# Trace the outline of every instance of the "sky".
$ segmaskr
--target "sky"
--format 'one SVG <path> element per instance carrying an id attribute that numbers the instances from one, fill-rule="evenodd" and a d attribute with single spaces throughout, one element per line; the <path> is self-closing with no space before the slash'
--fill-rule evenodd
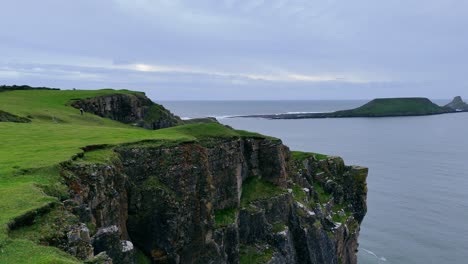
<path id="1" fill-rule="evenodd" d="M 450 98 L 456 95 L 468 97 L 468 1 L 463 0 L 273 0 L 13 0 L 0 0 L 0 84 L 11 84 L 84 89 L 110 88 L 139 90 L 158 100 L 239 100 L 324 99 L 368 99 L 378 97 L 421 96 L 432 98 Z"/>

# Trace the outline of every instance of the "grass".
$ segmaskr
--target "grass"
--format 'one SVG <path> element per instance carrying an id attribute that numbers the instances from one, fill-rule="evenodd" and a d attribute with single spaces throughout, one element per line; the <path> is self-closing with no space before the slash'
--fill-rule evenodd
<path id="1" fill-rule="evenodd" d="M 246 138 L 251 138 L 264 139 L 268 139 L 272 141 L 282 141 L 279 139 L 274 137 L 268 136 L 263 135 L 255 132 L 253 132 L 242 130 L 236 130 L 236 133 L 240 135 L 241 137 Z"/>
<path id="2" fill-rule="evenodd" d="M 114 160 L 118 159 L 118 154 L 113 151 L 113 149 L 109 147 L 110 148 L 106 148 L 87 152 L 84 153 L 83 157 L 76 162 L 80 163 L 84 163 L 103 164 L 108 164 L 110 163 Z"/>
<path id="3" fill-rule="evenodd" d="M 345 214 L 343 215 L 339 215 L 338 213 L 334 213 L 332 216 L 332 220 L 335 222 L 342 223 L 343 225 L 346 221 L 351 215 L 351 213 L 346 211 L 345 210 Z"/>
<path id="4" fill-rule="evenodd" d="M 292 190 L 295 200 L 296 200 L 303 203 L 306 201 L 307 201 L 307 196 L 305 191 L 300 186 L 296 185 L 295 184 L 292 188 Z"/>
<path id="5" fill-rule="evenodd" d="M 136 254 L 136 263 L 139 264 L 151 264 L 151 261 L 141 250 L 137 249 Z"/>
<path id="6" fill-rule="evenodd" d="M 100 144 L 115 145 L 149 140 L 157 142 L 171 142 L 175 143 L 199 141 L 215 138 L 237 138 L 249 136 L 247 132 L 237 131 L 216 123 L 191 124 L 153 131 L 129 126 L 115 121 L 86 113 L 82 117 L 78 110 L 69 106 L 70 100 L 119 93 L 135 93 L 124 90 L 116 91 L 110 89 L 94 91 L 63 91 L 45 90 L 9 91 L 0 93 L 0 109 L 15 115 L 30 118 L 32 123 L 22 123 L 0 122 L 0 263 L 30 263 L 33 257 L 35 263 L 75 263 L 76 260 L 53 248 L 41 246 L 32 241 L 8 236 L 8 225 L 18 217 L 58 201 L 66 190 L 60 181 L 58 164 L 68 160 L 78 153 L 83 152 L 82 147 Z M 113 157 L 112 149 L 105 149 L 86 153 L 80 162 L 91 162 L 104 163 Z M 275 188 L 266 184 L 260 184 L 261 189 L 265 191 Z"/>
<path id="7" fill-rule="evenodd" d="M 239 263 L 242 264 L 261 264 L 268 263 L 268 261 L 270 261 L 273 256 L 273 250 L 271 249 L 266 249 L 260 250 L 252 246 L 241 246 L 240 250 Z"/>
<path id="8" fill-rule="evenodd" d="M 252 246 L 241 246 L 240 253 L 240 264 L 262 264 L 266 263 L 271 260 L 273 255 L 273 251 L 272 249 L 268 249 L 260 250 Z"/>
<path id="9" fill-rule="evenodd" d="M 14 239 L 25 239 L 30 240 L 36 243 L 43 243 L 50 240 L 50 239 L 59 237 L 63 235 L 63 228 L 68 225 L 75 224 L 79 222 L 77 217 L 75 215 L 68 213 L 60 207 L 54 207 L 49 213 L 36 217 L 34 224 L 10 231 L 9 236 Z"/>
<path id="10" fill-rule="evenodd" d="M 217 210 L 215 212 L 215 221 L 216 227 L 222 227 L 230 225 L 235 223 L 236 220 L 237 208 L 227 208 L 229 209 Z"/>
<path id="11" fill-rule="evenodd" d="M 291 154 L 293 159 L 298 161 L 302 161 L 309 158 L 314 157 L 315 157 L 316 160 L 324 160 L 328 158 L 328 156 L 323 154 L 310 152 L 292 151 L 291 150 Z"/>
<path id="12" fill-rule="evenodd" d="M 264 180 L 257 177 L 250 177 L 243 182 L 242 191 L 241 202 L 241 206 L 245 207 L 249 204 L 254 201 L 266 199 L 275 196 L 285 193 L 285 191 L 279 187 L 269 182 Z"/>
<path id="13" fill-rule="evenodd" d="M 28 264 L 32 263 L 37 264 L 77 264 L 81 262 L 64 252 L 56 248 L 52 247 L 45 246 L 41 246 L 31 241 L 27 240 L 19 239 L 15 239 L 0 249 L 0 263 L 9 264 Z"/>
<path id="14" fill-rule="evenodd" d="M 319 198 L 319 202 L 323 204 L 323 203 L 327 203 L 330 199 L 331 198 L 331 194 L 327 193 L 319 183 L 315 182 L 314 181 L 313 187 L 314 185 L 314 189 L 317 193 Z"/>
<path id="15" fill-rule="evenodd" d="M 272 225 L 272 231 L 275 233 L 281 232 L 285 230 L 286 230 L 287 226 L 283 223 L 276 223 Z"/>

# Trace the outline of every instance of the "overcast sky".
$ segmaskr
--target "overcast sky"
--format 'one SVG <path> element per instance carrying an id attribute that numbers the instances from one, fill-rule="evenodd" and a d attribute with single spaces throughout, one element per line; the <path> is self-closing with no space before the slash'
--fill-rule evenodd
<path id="1" fill-rule="evenodd" d="M 111 87 L 146 91 L 151 97 L 159 100 L 182 99 L 361 99 L 398 96 L 424 96 L 432 98 L 449 98 L 459 94 L 468 98 L 468 1 L 462 0 L 202 0 L 0 0 L 0 83 L 87 89 Z"/>

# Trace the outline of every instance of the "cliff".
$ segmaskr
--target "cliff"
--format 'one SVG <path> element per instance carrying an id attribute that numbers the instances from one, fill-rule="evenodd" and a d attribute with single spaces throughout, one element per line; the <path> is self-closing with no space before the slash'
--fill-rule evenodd
<path id="1" fill-rule="evenodd" d="M 125 91 L 118 92 L 127 96 L 117 96 L 115 90 L 95 91 L 18 91 L 1 93 L 0 102 L 10 112 L 33 117 L 28 124 L 0 122 L 3 135 L 1 148 L 0 179 L 0 263 L 271 263 L 355 263 L 358 246 L 359 226 L 366 213 L 366 168 L 345 165 L 341 158 L 311 153 L 292 152 L 277 139 L 250 132 L 235 130 L 217 123 L 189 124 L 154 131 L 129 127 L 113 121 L 86 114 L 82 116 L 66 103 L 72 98 L 94 103 L 93 108 L 118 120 L 133 117 L 144 118 L 145 99 Z M 63 122 L 40 117 L 42 109 Z M 126 112 L 119 108 L 124 105 L 131 106 Z M 27 102 L 25 106 L 7 102 Z M 103 112 L 109 103 L 113 106 Z"/>
<path id="2" fill-rule="evenodd" d="M 173 114 L 162 106 L 153 102 L 143 94 L 137 93 L 124 94 L 113 94 L 76 100 L 71 103 L 72 106 L 78 109 L 82 108 L 85 112 L 89 112 L 99 116 L 109 118 L 123 123 L 130 124 L 148 129 L 160 129 L 174 126 L 182 123 L 181 119 Z"/>
<path id="3" fill-rule="evenodd" d="M 67 209 L 78 217 L 81 228 L 93 227 L 96 233 L 91 232 L 89 241 L 77 247 L 69 238 L 63 242 L 65 250 L 72 253 L 90 250 L 88 254 L 74 254 L 84 260 L 105 250 L 115 263 L 136 263 L 132 252 L 124 252 L 122 245 L 133 245 L 154 263 L 357 263 L 356 256 L 358 245 L 359 225 L 366 212 L 366 168 L 345 166 L 341 158 L 329 157 L 319 160 L 312 154 L 300 159 L 293 159 L 289 150 L 277 140 L 243 137 L 228 139 L 213 139 L 171 146 L 162 145 L 158 142 L 149 142 L 118 146 L 111 149 L 97 150 L 109 157 L 108 162 L 94 162 L 85 158 L 96 154 L 86 152 L 74 161 L 63 163 L 62 174 L 70 190 L 71 199 L 64 201 Z M 96 246 L 96 237 L 113 234 L 106 242 Z"/>

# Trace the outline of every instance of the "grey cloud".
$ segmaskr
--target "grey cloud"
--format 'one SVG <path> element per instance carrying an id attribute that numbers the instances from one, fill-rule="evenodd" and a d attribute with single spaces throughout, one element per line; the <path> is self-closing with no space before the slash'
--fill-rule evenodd
<path id="1" fill-rule="evenodd" d="M 268 87 L 280 96 L 303 98 L 305 94 L 312 98 L 329 98 L 334 96 L 342 98 L 366 98 L 372 95 L 424 95 L 436 97 L 450 97 L 455 93 L 466 93 L 465 69 L 468 65 L 468 35 L 465 28 L 468 23 L 468 2 L 461 0 L 408 0 L 382 1 L 360 0 L 353 1 L 333 0 L 216 1 L 166 0 L 87 0 L 77 1 L 49 0 L 37 1 L 17 0 L 1 2 L 0 31 L 0 80 L 6 82 L 52 84 L 59 83 L 65 87 L 90 87 L 115 86 L 122 89 L 124 85 L 148 88 L 159 86 L 174 87 L 163 91 L 166 97 L 186 96 L 188 91 L 193 97 L 202 95 L 213 98 L 235 96 L 234 92 L 248 86 L 250 93 L 244 97 L 260 99 L 266 98 Z M 285 72 L 316 76 L 327 75 L 336 76 L 336 82 L 290 82 L 258 81 L 235 75 L 239 73 L 279 75 Z M 178 72 L 138 72 L 109 67 L 128 64 L 167 65 L 171 67 L 200 68 L 208 70 L 202 73 Z M 346 81 L 346 76 L 356 76 L 367 81 L 359 84 Z M 210 70 L 229 73 L 234 76 L 209 75 Z M 47 70 L 42 72 L 30 70 L 43 67 Z M 29 65 L 30 69 L 21 69 L 21 65 Z M 14 67 L 7 71 L 4 67 Z"/>

